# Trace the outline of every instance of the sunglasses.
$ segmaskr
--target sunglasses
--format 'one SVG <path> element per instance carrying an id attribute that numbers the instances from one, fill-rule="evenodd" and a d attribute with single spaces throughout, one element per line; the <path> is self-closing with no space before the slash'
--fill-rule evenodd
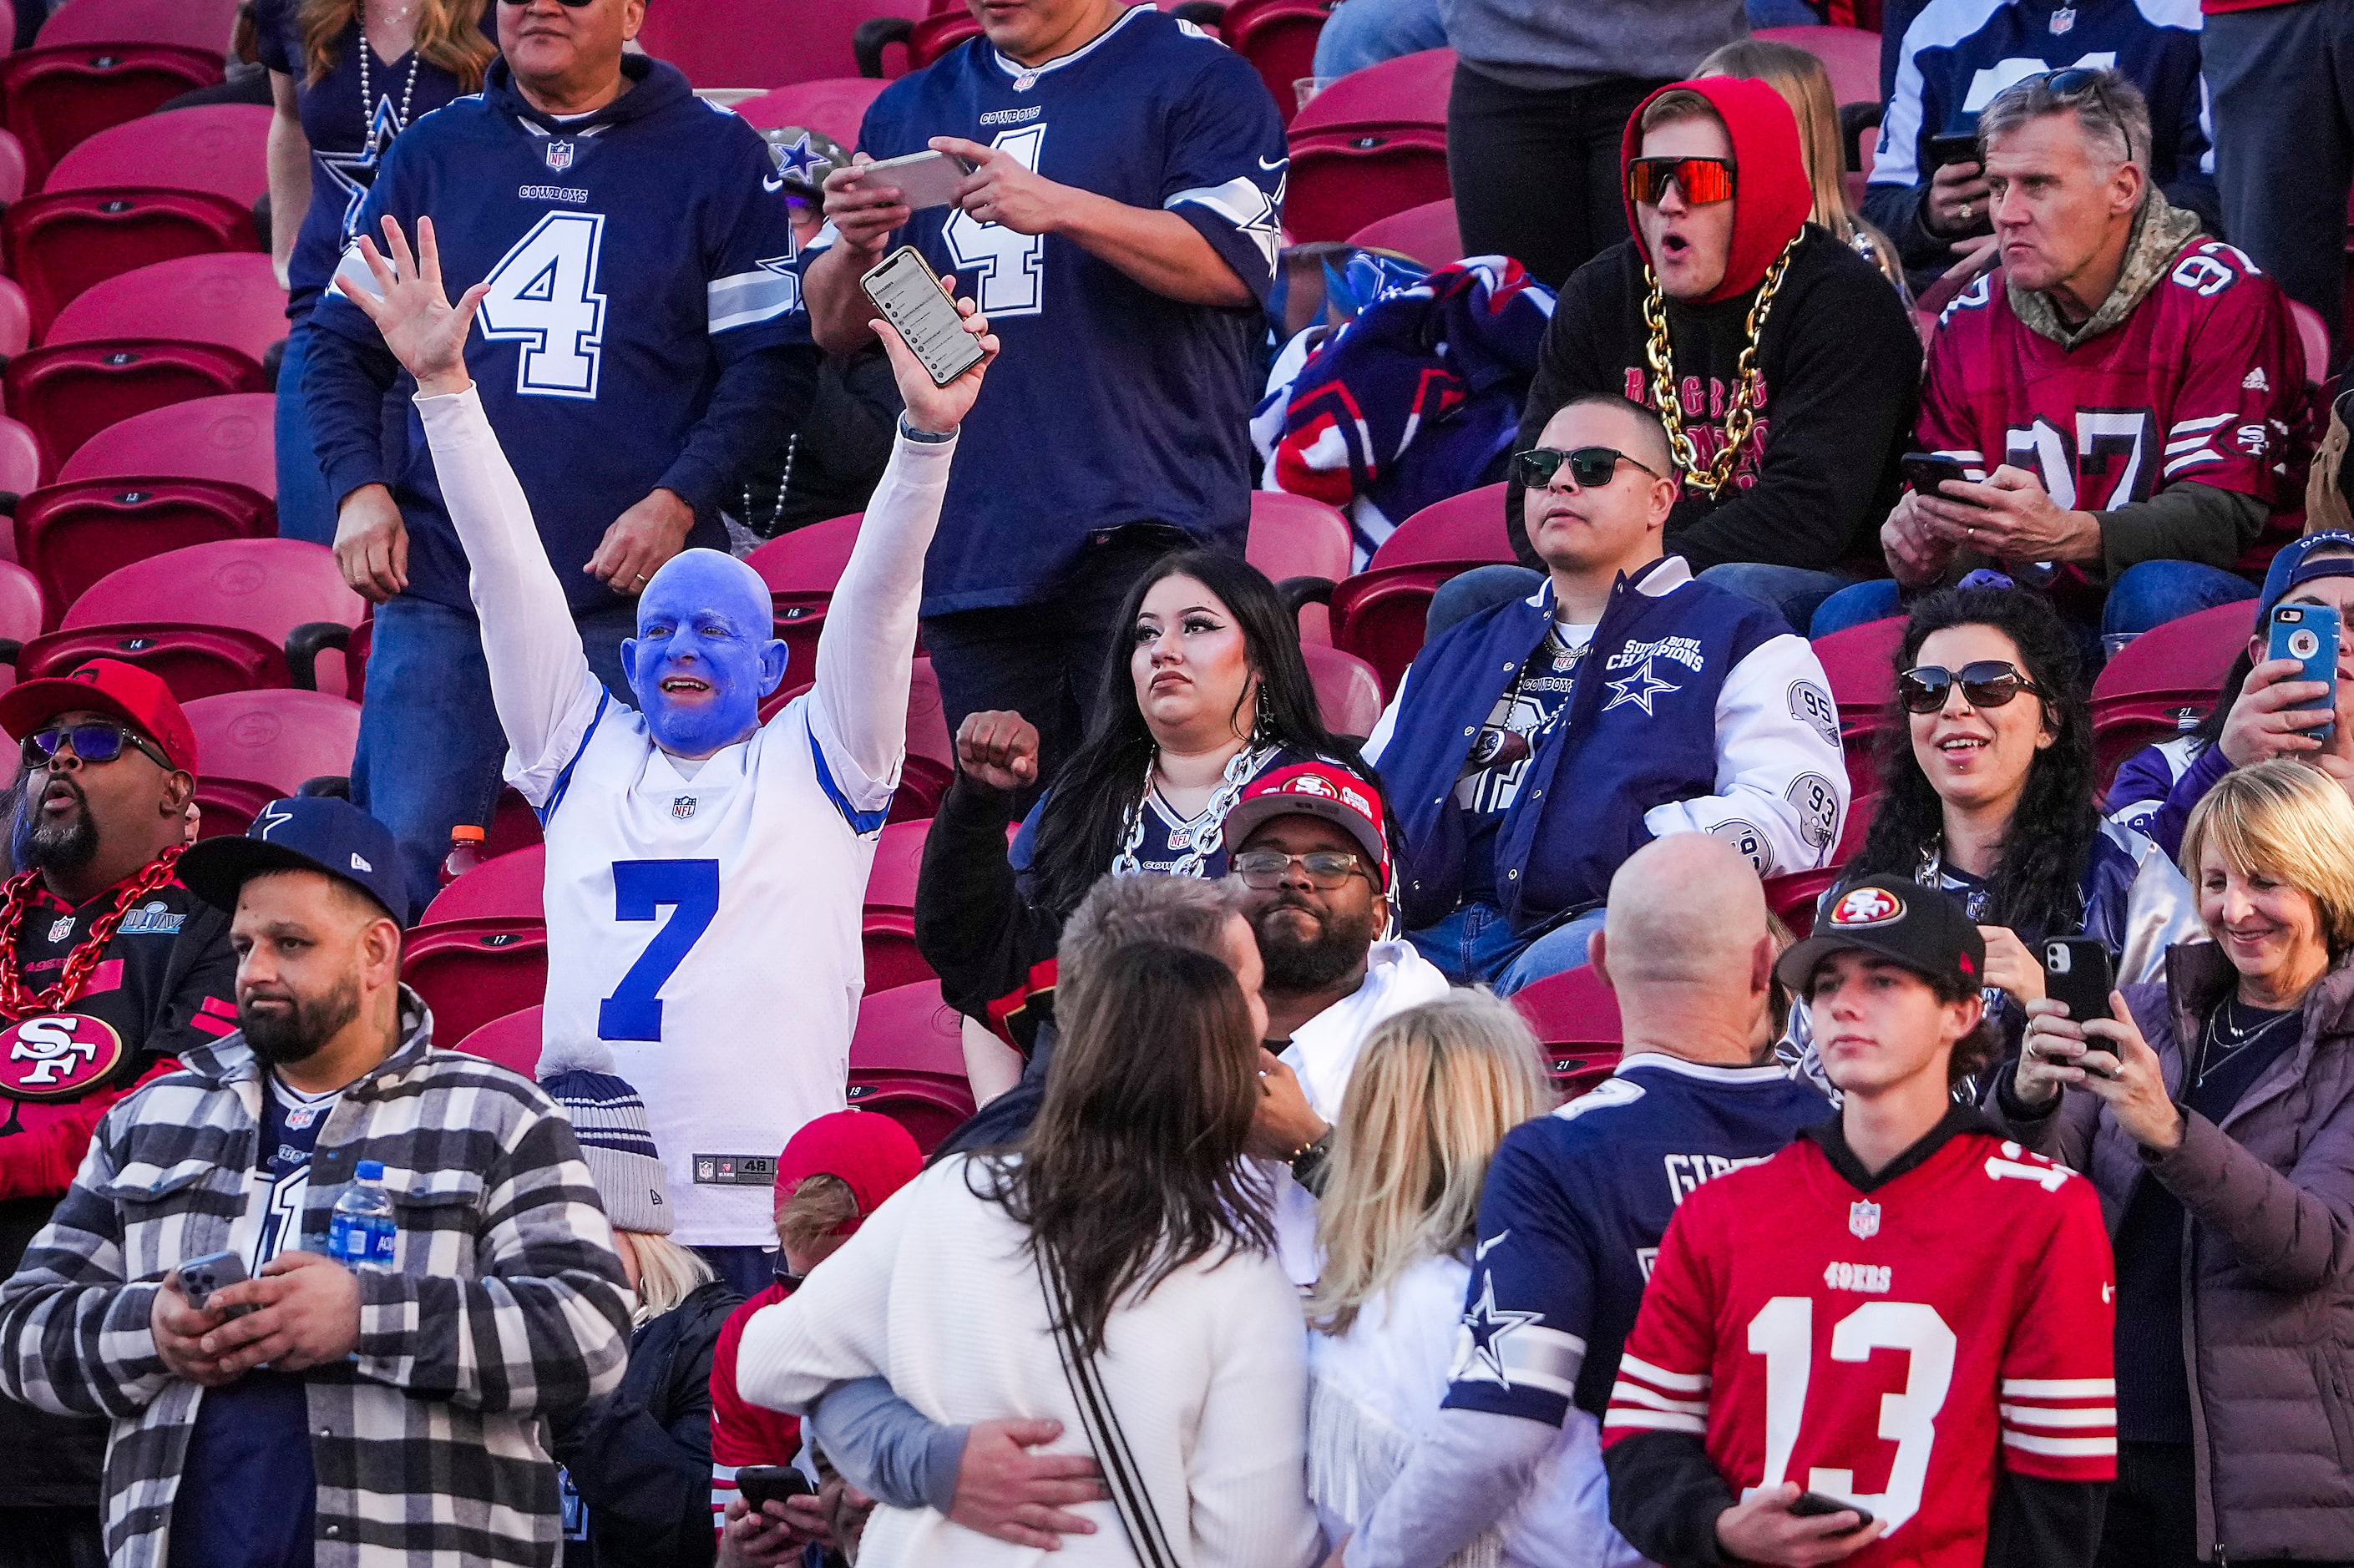
<path id="1" fill-rule="evenodd" d="M 1514 457 L 1519 480 L 1526 489 L 1547 489 L 1563 465 L 1567 465 L 1574 481 L 1580 489 L 1594 489 L 1608 484 L 1614 479 L 1617 462 L 1628 462 L 1656 477 L 1663 477 L 1638 460 L 1609 447 L 1593 446 L 1572 450 L 1533 449 L 1518 453 Z"/>
<path id="2" fill-rule="evenodd" d="M 2043 697 L 2048 694 L 2006 661 L 1974 661 L 1956 672 L 1938 666 L 1921 666 L 1901 673 L 1897 679 L 1897 699 L 1909 714 L 1925 715 L 1942 711 L 1957 680 L 1967 702 L 1975 708 L 1993 708 L 2007 705 L 2022 692 Z"/>
<path id="3" fill-rule="evenodd" d="M 2116 126 L 2126 143 L 2126 154 L 2128 162 L 2132 155 L 2130 133 L 2124 117 L 2116 110 L 2104 87 L 2102 70 L 2083 67 L 2072 67 L 2048 72 L 2034 79 L 2053 95 L 2069 98 L 2087 93 L 2099 102 Z"/>
<path id="4" fill-rule="evenodd" d="M 142 752 L 168 771 L 175 767 L 143 736 L 115 726 L 89 723 L 66 728 L 48 728 L 27 736 L 22 744 L 22 758 L 28 768 L 45 768 L 55 757 L 62 746 L 69 745 L 76 758 L 86 764 L 104 764 L 118 759 L 126 745 Z"/>
<path id="5" fill-rule="evenodd" d="M 569 9 L 583 8 L 594 3 L 594 0 L 558 0 L 558 3 Z M 531 4 L 533 0 L 502 0 L 506 5 L 520 6 Z"/>
<path id="6" fill-rule="evenodd" d="M 1314 888 L 1328 891 L 1338 887 L 1352 875 L 1363 874 L 1372 879 L 1357 854 L 1341 852 L 1311 852 L 1301 855 L 1274 851 L 1250 851 L 1235 855 L 1230 868 L 1248 887 L 1266 891 L 1280 885 L 1293 863 L 1301 866 Z"/>
<path id="7" fill-rule="evenodd" d="M 1733 199 L 1736 189 L 1736 166 L 1731 159 L 1649 157 L 1631 160 L 1628 166 L 1626 180 L 1628 197 L 1638 204 L 1657 206 L 1663 197 L 1671 181 L 1681 190 L 1685 203 L 1694 206 L 1715 204 Z"/>

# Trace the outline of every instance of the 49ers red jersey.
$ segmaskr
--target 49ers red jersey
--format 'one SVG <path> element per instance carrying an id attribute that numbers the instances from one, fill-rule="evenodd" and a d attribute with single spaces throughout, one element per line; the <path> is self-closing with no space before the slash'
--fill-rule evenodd
<path id="1" fill-rule="evenodd" d="M 2036 474 L 2062 509 L 2111 510 L 2142 501 L 2177 481 L 2201 483 L 2295 509 L 2306 456 L 2304 357 L 2285 297 L 2240 249 L 2197 236 L 2175 253 L 2164 276 L 2119 324 L 2071 350 L 2029 329 L 2012 310 L 1999 270 L 1978 279 L 1946 308 L 1930 348 L 1917 435 L 1922 449 L 1955 457 L 1976 480 L 2005 462 Z"/>
<path id="2" fill-rule="evenodd" d="M 1714 1180 L 1687 1197 L 1667 1232 L 1604 1419 L 1604 1446 L 1659 1430 L 1703 1436 L 1711 1461 L 1737 1496 L 1787 1481 L 1859 1505 L 1889 1525 L 1885 1535 L 1845 1562 L 1858 1568 L 1896 1563 L 1978 1568 L 1983 1561 L 1999 1467 L 2047 1480 L 2101 1481 L 2114 1478 L 2113 1269 L 2097 1198 L 2087 1181 L 1993 1134 L 1971 1112 L 1923 1161 L 1867 1191 L 1850 1183 L 1809 1131 L 1772 1160 Z"/>

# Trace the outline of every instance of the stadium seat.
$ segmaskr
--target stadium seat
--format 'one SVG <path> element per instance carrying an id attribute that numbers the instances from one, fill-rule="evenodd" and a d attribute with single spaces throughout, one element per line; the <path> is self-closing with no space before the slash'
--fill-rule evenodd
<path id="1" fill-rule="evenodd" d="M 910 70 L 919 69 L 934 62 L 955 48 L 981 35 L 981 30 L 977 20 L 961 9 L 933 13 L 913 23 L 905 37 Z"/>
<path id="2" fill-rule="evenodd" d="M 32 349 L 10 360 L 0 380 L 7 407 L 18 410 L 34 431 L 41 450 L 45 473 L 55 474 L 90 438 L 133 416 L 196 398 L 265 391 L 260 365 L 241 351 L 213 344 L 152 339 L 107 339 L 91 342 L 60 344 Z"/>
<path id="3" fill-rule="evenodd" d="M 273 111 L 259 104 L 232 104 L 192 108 L 145 116 L 101 130 L 77 144 L 58 160 L 40 187 L 46 192 L 95 188 L 145 187 L 209 192 L 249 207 L 268 192 L 265 143 Z"/>
<path id="4" fill-rule="evenodd" d="M 201 770 L 196 789 L 203 837 L 242 834 L 270 801 L 295 794 L 305 781 L 320 777 L 349 777 L 358 734 L 360 705 L 342 697 L 312 691 L 234 691 L 186 703 L 185 711 L 196 737 Z"/>
<path id="5" fill-rule="evenodd" d="M 20 646 L 39 635 L 45 615 L 38 583 L 28 571 L 13 562 L 0 562 L 0 653 L 14 654 L 10 644 Z M 16 683 L 15 665 L 12 662 L 0 664 L 0 692 Z"/>
<path id="6" fill-rule="evenodd" d="M 247 207 L 211 193 L 143 188 L 64 191 L 29 196 L 0 214 L 0 240 L 12 275 L 24 288 L 37 336 L 45 333 L 63 305 L 91 285 L 116 275 L 166 260 L 220 251 L 260 251 L 252 215 Z"/>
<path id="7" fill-rule="evenodd" d="M 82 443 L 58 471 L 59 482 L 157 474 L 235 483 L 274 497 L 276 486 L 273 419 L 275 397 L 266 393 L 247 393 L 194 399 L 136 415 L 107 428 Z"/>
<path id="8" fill-rule="evenodd" d="M 1769 27 L 1752 34 L 1755 38 L 1776 41 L 1805 50 L 1821 60 L 1830 79 L 1834 99 L 1839 105 L 1880 101 L 1879 87 L 1882 38 L 1879 33 L 1844 26 Z"/>
<path id="9" fill-rule="evenodd" d="M 856 147 L 865 111 L 887 83 L 881 79 L 853 76 L 795 82 L 733 105 L 735 111 L 756 129 L 766 130 L 794 126 L 816 129 L 849 148 Z"/>
<path id="10" fill-rule="evenodd" d="M 1350 574 L 1353 546 L 1347 518 L 1334 507 L 1309 497 L 1257 489 L 1251 493 L 1246 560 L 1277 584 L 1298 578 L 1320 579 L 1326 584 L 1325 596 Z M 1302 604 L 1298 610 L 1302 642 L 1330 644 L 1329 612 L 1324 602 Z"/>
<path id="11" fill-rule="evenodd" d="M 1220 21 L 1219 31 L 1226 45 L 1243 56 L 1259 73 L 1288 126 L 1298 112 L 1297 81 L 1312 76 L 1316 46 L 1334 0 L 1232 0 Z"/>
<path id="12" fill-rule="evenodd" d="M 219 54 L 230 32 L 238 7 L 236 0 L 69 0 L 48 16 L 36 38 L 39 46 L 137 42 L 177 45 Z"/>
<path id="13" fill-rule="evenodd" d="M 2092 688 L 2091 702 L 2097 780 L 2104 790 L 2125 758 L 2143 747 L 2193 728 L 2214 703 L 2216 692 L 2251 636 L 2257 606 L 2251 600 L 2200 611 L 2160 625 L 2130 642 L 2105 665 Z"/>
<path id="14" fill-rule="evenodd" d="M 883 830 L 864 895 L 862 929 L 866 995 L 937 978 L 916 947 L 913 933 L 913 914 L 923 846 L 929 828 L 928 820 L 892 822 Z"/>
<path id="15" fill-rule="evenodd" d="M 854 545 L 861 514 L 853 514 L 804 526 L 756 547 L 746 558 L 769 587 L 776 617 L 776 634 L 788 643 L 790 652 L 783 690 L 808 684 L 813 678 L 815 652 L 828 604 Z"/>
<path id="16" fill-rule="evenodd" d="M 929 657 L 919 656 L 914 660 L 907 721 L 907 747 L 899 785 L 890 807 L 890 822 L 921 821 L 934 816 L 955 774 L 955 752 L 936 674 Z"/>
<path id="17" fill-rule="evenodd" d="M 93 284 L 61 308 L 42 339 L 45 346 L 103 340 L 154 339 L 203 344 L 236 350 L 260 366 L 272 345 L 287 336 L 287 291 L 277 284 L 269 256 L 253 251 L 193 255 L 150 264 Z"/>
<path id="18" fill-rule="evenodd" d="M 45 598 L 52 608 L 72 605 L 87 589 L 115 568 L 192 545 L 231 539 L 264 540 L 276 535 L 275 507 L 270 498 L 239 486 L 189 480 L 140 477 L 50 484 L 22 497 L 15 513 L 17 557 L 41 582 Z"/>
<path id="19" fill-rule="evenodd" d="M 1350 73 L 1317 97 L 1289 125 L 1291 159 L 1284 207 L 1285 228 L 1296 242 L 1341 240 L 1371 222 L 1450 196 L 1446 156 L 1446 105 L 1455 64 L 1454 51 L 1440 48 L 1410 54 Z"/>
<path id="20" fill-rule="evenodd" d="M 455 1050 L 484 1058 L 534 1080 L 543 1044 L 543 1008 L 534 1005 L 484 1023 L 456 1042 Z"/>
<path id="21" fill-rule="evenodd" d="M 96 132 L 150 113 L 183 92 L 220 83 L 224 76 L 227 22 L 210 43 L 199 48 L 167 43 L 125 42 L 62 43 L 16 52 L 0 59 L 0 121 L 24 145 L 27 189 L 38 190 L 58 161 L 71 148 Z"/>
<path id="22" fill-rule="evenodd" d="M 12 133 L 0 130 L 0 204 L 12 204 L 22 198 L 27 187 L 27 173 L 26 156 L 22 143 Z"/>
<path id="23" fill-rule="evenodd" d="M 2318 387 L 2327 380 L 2329 366 L 2329 335 L 2327 324 L 2317 312 L 2301 302 L 2287 301 L 2305 358 L 2306 381 L 2310 387 Z"/>
<path id="24" fill-rule="evenodd" d="M 1768 878 L 1763 885 L 1769 909 L 1799 940 L 1810 934 L 1812 922 L 1822 894 L 1837 881 L 1841 872 L 1836 866 Z"/>
<path id="25" fill-rule="evenodd" d="M 412 928 L 405 948 L 401 977 L 432 1010 L 435 1037 L 461 1040 L 487 1022 L 545 1001 L 547 970 L 546 926 L 537 920 L 490 918 L 440 923 Z"/>
<path id="26" fill-rule="evenodd" d="M 1429 600 L 1439 584 L 1468 567 L 1514 560 L 1502 524 L 1504 485 L 1493 483 L 1433 504 L 1408 517 L 1373 554 L 1365 571 L 1343 581 L 1334 593 L 1331 608 L 1333 645 L 1369 662 L 1380 675 L 1384 698 L 1395 695 L 1397 683 L 1422 644 Z"/>
<path id="27" fill-rule="evenodd" d="M 1893 617 L 1830 634 L 1813 642 L 1814 652 L 1823 666 L 1833 698 L 1851 784 L 1858 792 L 1872 789 L 1876 776 L 1872 756 L 1879 734 L 1886 727 L 1894 696 L 1893 660 L 1906 624 L 1904 618 Z"/>
<path id="28" fill-rule="evenodd" d="M 1405 209 L 1368 224 L 1348 238 L 1351 247 L 1385 250 L 1402 255 L 1435 270 L 1464 259 L 1454 201 L 1448 198 Z"/>
<path id="29" fill-rule="evenodd" d="M 1327 727 L 1336 734 L 1362 738 L 1369 736 L 1381 717 L 1384 705 L 1381 678 L 1371 665 L 1358 657 L 1327 646 L 1304 642 L 1301 649 L 1316 693 L 1320 713 Z"/>
<path id="30" fill-rule="evenodd" d="M 1410 515 L 1384 541 L 1367 564 L 1370 570 L 1401 566 L 1437 564 L 1458 566 L 1511 562 L 1516 558 L 1503 526 L 1505 485 L 1500 482 L 1478 488 L 1436 503 Z"/>
<path id="31" fill-rule="evenodd" d="M 9 278 L 0 277 L 0 359 L 11 358 L 26 350 L 31 340 L 31 317 L 29 302 L 21 285 Z M 0 205 L 5 205 L 7 198 L 0 197 Z"/>
<path id="32" fill-rule="evenodd" d="M 877 17 L 921 18 L 926 0 L 698 0 L 690 5 L 649 5 L 639 41 L 646 52 L 677 66 L 697 88 L 773 88 L 791 83 L 859 74 L 852 40 L 861 23 Z"/>
<path id="33" fill-rule="evenodd" d="M 0 492 L 16 497 L 38 487 L 40 459 L 37 440 L 31 429 L 16 419 L 0 417 Z M 0 535 L 6 537 L 6 554 L 13 559 L 13 529 L 0 529 Z"/>
<path id="34" fill-rule="evenodd" d="M 270 537 L 212 542 L 134 562 L 105 576 L 64 611 L 54 631 L 27 642 L 16 659 L 18 678 L 67 673 L 91 656 L 115 657 L 143 665 L 161 675 L 184 702 L 228 691 L 286 688 L 307 674 L 307 651 L 323 641 L 330 650 L 317 654 L 315 683 L 329 694 L 352 695 L 331 640 L 298 629 L 361 625 L 367 606 L 346 587 L 326 546 Z"/>
<path id="35" fill-rule="evenodd" d="M 1611 1075 L 1618 1063 L 1623 1036 L 1616 995 L 1591 968 L 1581 968 L 1535 982 L 1510 999 L 1539 1038 L 1544 1065 L 1556 1092 L 1565 1100 L 1587 1092 Z"/>
<path id="36" fill-rule="evenodd" d="M 960 1017 L 944 1003 L 937 980 L 923 980 L 869 994 L 862 1001 L 851 1047 L 847 1095 L 851 1107 L 884 1113 L 902 1124 L 927 1154 L 974 1111 L 974 1102 L 965 1072 Z"/>
<path id="37" fill-rule="evenodd" d="M 447 884 L 418 918 L 418 925 L 433 925 L 476 919 L 544 919 L 546 853 L 544 845 L 535 845 L 484 858 L 474 869 Z"/>

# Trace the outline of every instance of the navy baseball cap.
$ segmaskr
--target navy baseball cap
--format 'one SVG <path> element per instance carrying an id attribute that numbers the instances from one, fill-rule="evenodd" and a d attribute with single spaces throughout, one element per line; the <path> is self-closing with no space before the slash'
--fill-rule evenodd
<path id="1" fill-rule="evenodd" d="M 2260 599 L 2256 620 L 2260 628 L 2275 606 L 2295 588 L 2327 577 L 2354 576 L 2354 532 L 2331 531 L 2305 535 L 2282 547 L 2272 559 Z M 2347 553 L 2312 558 L 2324 546 Z"/>
<path id="2" fill-rule="evenodd" d="M 277 870 L 314 870 L 357 885 L 405 927 L 408 920 L 408 898 L 398 866 L 396 841 L 387 828 L 347 801 L 329 797 L 301 797 L 276 800 L 260 813 L 243 838 L 220 837 L 201 841 L 184 853 L 177 868 L 180 880 L 206 902 L 233 914 L 244 882 L 254 876 Z"/>

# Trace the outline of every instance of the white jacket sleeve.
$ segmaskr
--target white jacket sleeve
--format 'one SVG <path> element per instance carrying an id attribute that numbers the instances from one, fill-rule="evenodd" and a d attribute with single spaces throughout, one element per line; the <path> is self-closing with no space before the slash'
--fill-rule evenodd
<path id="1" fill-rule="evenodd" d="M 2211 939 L 2199 916 L 2195 893 L 2180 871 L 2155 842 L 2112 821 L 2104 821 L 2102 830 L 2137 856 L 2138 869 L 2128 891 L 2123 946 L 2115 966 L 2119 985 L 2152 982 L 2164 977 L 2164 957 L 2169 947 Z"/>
<path id="2" fill-rule="evenodd" d="M 448 512 L 472 567 L 471 593 L 480 620 L 494 706 L 512 749 L 507 774 L 535 807 L 545 803 L 546 789 L 580 742 L 604 694 L 586 659 L 565 593 L 538 535 L 528 502 L 482 410 L 477 388 L 456 395 L 415 397 Z"/>
<path id="3" fill-rule="evenodd" d="M 924 1181 L 921 1177 L 885 1203 L 786 1300 L 758 1311 L 746 1326 L 737 1352 L 737 1385 L 742 1398 L 761 1407 L 801 1414 L 832 1385 L 887 1374 L 890 1287 L 905 1227 Z"/>
<path id="4" fill-rule="evenodd" d="M 1709 832 L 1735 844 L 1766 877 L 1819 868 L 1829 862 L 1843 828 L 1851 791 L 1840 746 L 1808 715 L 1828 707 L 1828 680 L 1808 641 L 1787 633 L 1760 644 L 1737 664 L 1720 689 L 1715 714 L 1717 766 L 1714 794 L 1656 806 L 1645 812 L 1645 825 L 1656 838 L 1681 832 Z"/>
<path id="5" fill-rule="evenodd" d="M 1306 1330 L 1295 1288 L 1272 1258 L 1228 1258 L 1216 1272 L 1230 1275 L 1231 1309 L 1219 1316 L 1213 1332 L 1211 1377 L 1191 1454 L 1188 1478 L 1195 1563 L 1262 1565 L 1266 1568 L 1305 1568 L 1321 1559 L 1320 1532 L 1306 1489 Z"/>

